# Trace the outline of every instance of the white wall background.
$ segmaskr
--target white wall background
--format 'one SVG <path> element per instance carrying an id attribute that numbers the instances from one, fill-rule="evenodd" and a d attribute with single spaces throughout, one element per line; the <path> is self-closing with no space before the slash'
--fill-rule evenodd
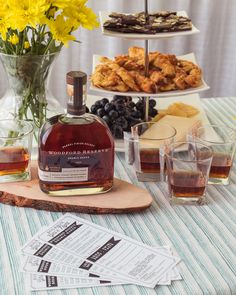
<path id="1" fill-rule="evenodd" d="M 195 53 L 199 64 L 203 70 L 204 76 L 211 89 L 201 94 L 202 97 L 231 96 L 236 96 L 236 0 L 149 0 L 150 10 L 186 10 L 191 19 L 201 32 L 197 35 L 153 41 L 150 44 L 151 50 L 156 50 L 181 55 L 191 52 Z M 130 41 L 102 36 L 100 29 L 89 31 L 81 29 L 75 34 L 82 44 L 73 43 L 68 48 L 63 48 L 54 66 L 49 82 L 49 86 L 55 96 L 62 101 L 66 101 L 65 80 L 66 72 L 70 70 L 81 70 L 90 74 L 92 69 L 92 54 L 98 54 L 112 56 L 125 53 L 130 45 L 135 44 L 139 46 L 143 45 L 143 41 Z M 144 0 L 89 0 L 88 5 L 93 8 L 96 13 L 100 10 L 107 10 L 121 12 L 135 12 L 143 10 Z M 0 68 L 0 95 L 2 95 L 7 87 L 7 83 L 1 66 Z"/>

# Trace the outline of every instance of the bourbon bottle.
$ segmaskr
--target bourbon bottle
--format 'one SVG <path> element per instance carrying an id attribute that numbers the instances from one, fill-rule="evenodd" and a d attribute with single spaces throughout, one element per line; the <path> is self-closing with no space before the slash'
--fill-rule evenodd
<path id="1" fill-rule="evenodd" d="M 114 164 L 114 140 L 105 122 L 101 119 L 94 115 L 86 113 L 86 89 L 87 77 L 85 73 L 77 71 L 72 71 L 67 74 L 66 79 L 69 98 L 67 106 L 67 113 L 53 117 L 42 126 L 39 137 L 39 167 L 38 171 L 41 190 L 53 196 L 87 195 L 107 192 L 111 189 L 113 184 Z"/>

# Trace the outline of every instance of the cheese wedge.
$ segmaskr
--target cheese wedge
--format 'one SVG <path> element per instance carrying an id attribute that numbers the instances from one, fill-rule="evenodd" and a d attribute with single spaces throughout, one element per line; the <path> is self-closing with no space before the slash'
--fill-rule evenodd
<path id="1" fill-rule="evenodd" d="M 199 114 L 199 110 L 195 107 L 191 105 L 186 104 L 181 102 L 175 102 L 177 103 L 170 104 L 167 109 L 164 110 L 160 110 L 156 116 L 151 120 L 155 122 L 156 122 L 160 120 L 163 117 L 167 115 L 177 116 L 182 117 L 192 117 L 198 114 Z"/>
<path id="2" fill-rule="evenodd" d="M 166 124 L 171 126 L 175 128 L 176 132 L 175 141 L 186 141 L 186 136 L 188 133 L 190 129 L 195 128 L 195 126 L 199 127 L 201 125 L 201 121 L 197 117 L 193 118 L 180 117 L 178 116 L 166 115 L 166 116 L 162 118 L 143 133 L 140 137 L 140 138 L 144 144 L 144 140 L 145 140 L 145 144 L 152 139 L 153 139 L 153 141 L 151 145 L 154 145 L 154 141 L 156 140 L 155 146 L 158 147 L 166 141 L 164 140 L 169 138 L 168 137 L 169 133 L 165 132 L 164 131 L 161 127 L 162 124 Z M 162 140 L 157 140 L 160 139 Z"/>

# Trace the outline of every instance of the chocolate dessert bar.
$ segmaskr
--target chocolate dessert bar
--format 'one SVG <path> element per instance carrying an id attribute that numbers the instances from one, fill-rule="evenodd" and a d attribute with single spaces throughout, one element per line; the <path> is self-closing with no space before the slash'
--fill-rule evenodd
<path id="1" fill-rule="evenodd" d="M 106 30 L 115 31 L 125 33 L 155 34 L 163 32 L 169 32 L 186 31 L 192 29 L 192 24 L 190 19 L 186 17 L 180 16 L 177 15 L 177 12 L 165 11 L 159 11 L 161 12 L 150 13 L 147 18 L 144 12 L 133 14 L 128 14 L 116 13 L 114 12 L 109 15 L 110 19 L 106 21 L 103 25 Z"/>

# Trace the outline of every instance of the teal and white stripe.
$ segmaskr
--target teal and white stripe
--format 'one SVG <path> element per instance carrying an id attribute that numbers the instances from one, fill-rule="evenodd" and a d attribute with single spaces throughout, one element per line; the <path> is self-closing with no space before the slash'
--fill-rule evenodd
<path id="1" fill-rule="evenodd" d="M 138 183 L 133 170 L 125 164 L 123 153 L 118 153 L 116 159 L 116 176 L 145 188 L 150 191 L 154 200 L 152 206 L 144 212 L 132 214 L 110 215 L 99 215 L 77 214 L 81 217 L 117 231 L 150 245 L 171 245 L 172 249 L 181 257 L 182 261 L 179 266 L 183 280 L 174 282 L 169 286 L 162 286 L 151 289 L 131 285 L 80 289 L 62 290 L 48 292 L 42 291 L 34 294 L 77 295 L 128 295 L 139 294 L 148 295 L 156 294 L 165 295 L 236 294 L 236 229 L 235 225 L 236 183 L 236 164 L 232 171 L 232 182 L 228 187 L 218 186 L 208 186 L 208 195 L 209 205 L 200 207 L 190 206 L 171 206 L 165 196 L 166 188 L 164 184 L 146 183 Z M 47 225 L 62 215 L 57 213 L 12 207 L 0 204 L 0 295 L 26 295 L 31 294 L 25 283 L 24 275 L 20 271 L 20 260 L 19 249 L 34 234 L 43 226 Z M 216 123 L 224 123 L 232 127 L 236 127 L 236 97 L 203 99 L 202 103 L 211 122 Z"/>

